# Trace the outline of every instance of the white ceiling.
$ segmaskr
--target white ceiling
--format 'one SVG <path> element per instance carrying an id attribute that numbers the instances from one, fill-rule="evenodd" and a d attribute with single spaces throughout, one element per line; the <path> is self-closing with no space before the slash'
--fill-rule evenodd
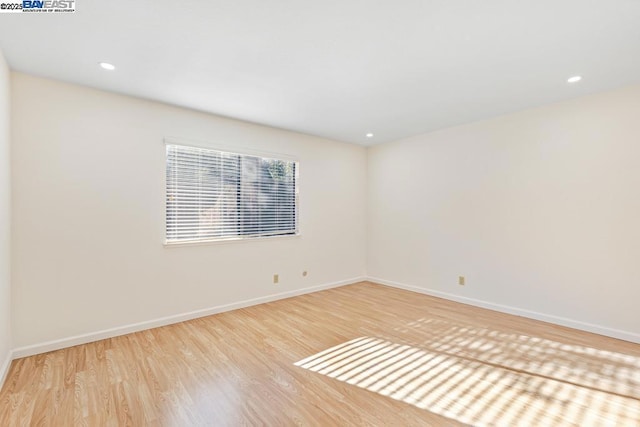
<path id="1" fill-rule="evenodd" d="M 640 0 L 327 0 L 315 1 L 303 0 L 76 0 L 76 14 L 0 14 L 0 46 L 12 68 L 20 71 L 160 101 L 250 121 L 359 144 L 378 143 L 640 81 Z M 117 71 L 109 72 L 98 67 L 99 60 L 114 63 Z M 566 78 L 580 73 L 584 79 L 570 86 Z M 364 138 L 367 131 L 376 135 L 371 139 Z"/>

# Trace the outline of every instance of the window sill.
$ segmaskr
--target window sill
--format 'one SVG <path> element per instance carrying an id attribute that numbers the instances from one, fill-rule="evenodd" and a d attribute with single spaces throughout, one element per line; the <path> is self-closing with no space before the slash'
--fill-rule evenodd
<path id="1" fill-rule="evenodd" d="M 283 240 L 296 239 L 301 237 L 301 233 L 297 233 L 295 234 L 280 235 L 245 238 L 235 238 L 211 240 L 194 241 L 165 243 L 162 245 L 166 248 L 175 248 L 189 246 L 218 245 L 253 242 L 261 242 L 277 240 Z"/>

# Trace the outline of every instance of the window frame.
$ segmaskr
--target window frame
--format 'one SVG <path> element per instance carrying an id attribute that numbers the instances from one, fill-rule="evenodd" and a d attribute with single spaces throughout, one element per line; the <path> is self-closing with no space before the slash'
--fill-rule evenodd
<path id="1" fill-rule="evenodd" d="M 242 242 L 289 239 L 301 237 L 300 216 L 300 182 L 299 177 L 300 163 L 298 159 L 290 155 L 279 153 L 260 151 L 245 148 L 241 146 L 232 146 L 187 140 L 186 139 L 164 138 L 162 146 L 163 150 L 163 166 L 162 170 L 164 187 L 162 192 L 163 198 L 163 246 L 166 248 L 188 246 L 213 245 Z M 167 149 L 168 145 L 175 145 L 192 148 L 216 151 L 235 155 L 259 157 L 274 160 L 280 160 L 295 163 L 295 173 L 294 177 L 295 183 L 295 229 L 294 233 L 266 235 L 249 235 L 218 238 L 196 239 L 177 241 L 168 241 L 167 236 L 167 213 L 168 207 L 167 182 Z"/>

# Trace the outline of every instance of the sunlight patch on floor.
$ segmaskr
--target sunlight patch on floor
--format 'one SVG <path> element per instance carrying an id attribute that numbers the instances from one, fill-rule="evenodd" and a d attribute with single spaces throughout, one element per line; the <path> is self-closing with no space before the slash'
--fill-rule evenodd
<path id="1" fill-rule="evenodd" d="M 397 343 L 374 337 L 361 337 L 329 349 L 295 363 L 299 367 L 372 391 L 458 421 L 475 425 L 529 425 L 533 426 L 566 425 L 640 426 L 640 395 L 623 394 L 618 391 L 631 392 L 636 384 L 633 376 L 622 386 L 618 385 L 611 390 L 598 388 L 593 374 L 586 370 L 573 370 L 566 364 L 566 353 L 576 350 L 570 346 L 544 346 L 544 359 L 538 362 L 520 363 L 518 367 L 487 362 L 473 357 L 461 357 L 451 352 Z M 488 341 L 473 342 L 473 336 L 467 336 L 464 346 L 490 352 L 492 343 Z M 556 350 L 560 363 L 554 363 L 548 349 Z M 535 346 L 536 341 L 527 341 L 526 346 Z M 604 353 L 597 353 L 598 358 L 602 358 Z M 610 372 L 615 379 L 617 372 Z M 615 361 L 614 355 L 606 355 Z"/>

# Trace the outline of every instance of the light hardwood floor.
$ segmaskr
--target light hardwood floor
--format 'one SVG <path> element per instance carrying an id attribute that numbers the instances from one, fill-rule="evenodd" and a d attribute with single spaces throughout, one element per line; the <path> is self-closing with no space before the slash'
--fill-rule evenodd
<path id="1" fill-rule="evenodd" d="M 129 426 L 342 425 L 416 426 L 435 425 L 640 425 L 640 345 L 517 317 L 365 282 L 243 309 L 14 361 L 0 395 L 0 425 L 88 426 Z"/>

